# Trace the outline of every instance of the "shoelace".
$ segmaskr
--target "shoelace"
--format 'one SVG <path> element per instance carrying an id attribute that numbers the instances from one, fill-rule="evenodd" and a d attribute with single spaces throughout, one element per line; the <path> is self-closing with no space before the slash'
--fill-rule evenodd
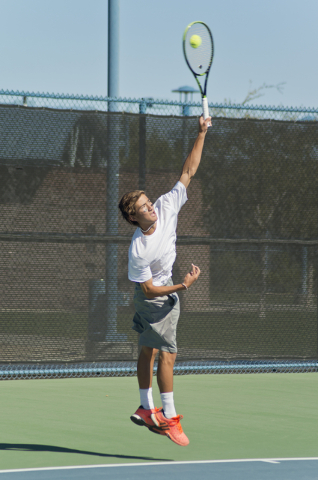
<path id="1" fill-rule="evenodd" d="M 169 419 L 169 426 L 176 426 L 181 434 L 182 433 L 183 433 L 182 427 L 180 421 L 183 417 L 182 415 L 178 415 L 175 417 L 171 417 L 173 418 Z"/>
<path id="2" fill-rule="evenodd" d="M 164 421 L 164 422 L 159 421 L 159 419 L 158 418 L 159 424 L 158 429 L 164 431 L 169 430 L 170 428 L 168 423 Z M 162 410 L 162 408 L 157 408 L 156 406 L 153 410 L 152 408 L 152 412 L 156 413 L 154 414 L 161 412 Z M 156 428 L 155 426 L 154 428 Z"/>

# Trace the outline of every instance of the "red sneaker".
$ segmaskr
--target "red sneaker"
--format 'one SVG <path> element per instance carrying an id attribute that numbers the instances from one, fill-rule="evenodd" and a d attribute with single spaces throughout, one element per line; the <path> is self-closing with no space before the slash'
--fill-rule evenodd
<path id="1" fill-rule="evenodd" d="M 130 418 L 134 423 L 140 426 L 145 426 L 152 430 L 152 427 L 155 428 L 154 433 L 162 433 L 160 432 L 166 430 L 169 428 L 166 421 L 162 421 L 157 418 L 157 414 L 160 410 L 158 408 L 152 409 L 144 409 L 141 405 L 136 411 Z"/>
<path id="2" fill-rule="evenodd" d="M 178 415 L 175 417 L 169 419 L 163 416 L 163 410 L 160 410 L 155 413 L 156 420 L 162 424 L 166 423 L 170 429 L 161 430 L 164 432 L 161 434 L 166 434 L 173 442 L 181 446 L 186 446 L 189 444 L 189 440 L 183 431 L 180 421 L 183 417 L 182 415 Z M 150 428 L 153 432 L 156 427 L 155 426 L 154 429 Z M 157 433 L 159 432 L 154 432 Z"/>

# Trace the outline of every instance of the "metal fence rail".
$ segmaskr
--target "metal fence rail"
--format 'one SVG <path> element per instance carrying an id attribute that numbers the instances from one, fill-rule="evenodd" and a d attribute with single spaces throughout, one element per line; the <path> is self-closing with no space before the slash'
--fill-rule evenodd
<path id="1" fill-rule="evenodd" d="M 182 116 L 186 114 L 189 116 L 194 115 L 200 115 L 202 112 L 202 106 L 201 102 L 188 102 L 161 100 L 152 98 L 141 98 L 137 99 L 125 98 L 113 98 L 109 97 L 65 94 L 59 94 L 41 93 L 18 91 L 0 90 L 0 104 L 13 105 L 18 105 L 26 107 L 38 107 L 60 109 L 65 109 L 107 111 L 109 110 L 109 104 L 115 103 L 118 111 L 130 113 L 136 113 L 162 115 L 171 115 Z M 268 106 L 264 105 L 232 104 L 230 103 L 218 104 L 209 103 L 209 107 L 212 117 L 243 118 L 249 118 L 270 119 L 294 121 L 318 121 L 318 109 L 311 108 L 297 107 Z"/>
<path id="2" fill-rule="evenodd" d="M 108 363 L 60 364 L 40 365 L 26 364 L 6 366 L 0 366 L 0 380 L 35 379 L 79 378 L 88 377 L 136 376 L 137 372 L 136 362 L 110 362 Z M 180 362 L 175 365 L 174 371 L 175 375 L 200 374 L 232 374 L 255 373 L 293 373 L 318 372 L 318 362 L 302 361 L 295 362 L 291 361 L 253 361 L 246 362 L 240 361 L 234 362 Z M 157 371 L 157 364 L 154 365 L 154 375 Z"/>

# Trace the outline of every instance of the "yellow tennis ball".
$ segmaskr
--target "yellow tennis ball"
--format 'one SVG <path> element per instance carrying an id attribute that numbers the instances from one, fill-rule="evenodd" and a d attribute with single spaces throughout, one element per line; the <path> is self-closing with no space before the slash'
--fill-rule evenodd
<path id="1" fill-rule="evenodd" d="M 190 43 L 193 48 L 197 48 L 201 45 L 202 41 L 201 37 L 198 35 L 192 35 L 190 39 Z"/>

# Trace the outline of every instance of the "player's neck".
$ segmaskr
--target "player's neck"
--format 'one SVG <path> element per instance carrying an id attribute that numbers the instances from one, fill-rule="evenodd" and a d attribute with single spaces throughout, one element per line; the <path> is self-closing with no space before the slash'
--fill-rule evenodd
<path id="1" fill-rule="evenodd" d="M 155 232 L 157 224 L 157 221 L 154 222 L 154 223 L 149 226 L 144 226 L 146 225 L 140 226 L 141 232 L 146 236 L 152 235 Z"/>

